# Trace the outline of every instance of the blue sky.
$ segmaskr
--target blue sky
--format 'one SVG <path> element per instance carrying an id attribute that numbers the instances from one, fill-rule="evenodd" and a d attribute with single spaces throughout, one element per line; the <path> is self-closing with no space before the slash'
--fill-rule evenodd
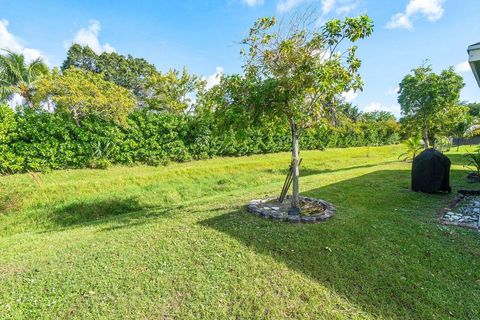
<path id="1" fill-rule="evenodd" d="M 364 92 L 346 95 L 362 110 L 387 110 L 399 114 L 395 90 L 405 74 L 428 58 L 436 71 L 454 65 L 463 76 L 466 86 L 462 92 L 462 100 L 480 101 L 480 90 L 466 65 L 468 45 L 480 42 L 479 0 L 215 0 L 99 1 L 55 1 L 51 0 L 29 1 L 0 0 L 0 46 L 23 52 L 28 56 L 43 56 L 51 66 L 59 66 L 65 57 L 68 46 L 74 42 L 91 45 L 97 52 L 114 50 L 119 53 L 145 58 L 156 65 L 159 71 L 186 66 L 190 71 L 204 76 L 214 82 L 214 74 L 219 72 L 234 73 L 241 71 L 240 42 L 252 24 L 258 17 L 274 15 L 280 16 L 307 6 L 316 5 L 319 10 L 319 19 L 324 20 L 367 13 L 375 22 L 375 31 L 370 38 L 359 43 L 359 57 L 364 61 L 361 72 L 365 83 Z"/>

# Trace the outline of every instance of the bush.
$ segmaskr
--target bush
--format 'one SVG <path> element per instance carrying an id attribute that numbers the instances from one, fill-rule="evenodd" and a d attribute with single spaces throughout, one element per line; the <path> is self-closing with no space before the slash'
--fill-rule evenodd
<path id="1" fill-rule="evenodd" d="M 10 107 L 0 104 L 0 173 L 5 174 L 30 171 L 45 171 L 53 169 L 78 168 L 86 167 L 104 169 L 113 164 L 132 165 L 136 163 L 143 163 L 149 165 L 165 165 L 172 161 L 189 161 L 193 159 L 204 159 L 216 156 L 238 156 L 287 151 L 291 149 L 289 125 L 273 119 L 260 119 L 257 123 L 243 118 L 243 126 L 229 126 L 221 125 L 217 115 L 189 116 L 157 113 L 140 110 L 133 112 L 129 115 L 125 126 L 119 126 L 113 122 L 92 115 L 85 117 L 79 127 L 67 114 L 43 112 L 26 109 L 15 113 Z M 390 122 L 373 121 L 361 121 L 334 128 L 323 125 L 306 130 L 301 139 L 302 149 L 321 150 L 327 147 L 342 147 L 390 144 L 398 142 L 398 131 Z"/>

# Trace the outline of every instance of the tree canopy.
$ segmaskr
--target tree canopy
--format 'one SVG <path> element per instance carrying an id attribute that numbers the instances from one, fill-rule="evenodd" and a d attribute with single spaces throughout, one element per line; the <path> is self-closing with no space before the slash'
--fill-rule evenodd
<path id="1" fill-rule="evenodd" d="M 149 78 L 146 84 L 146 88 L 152 93 L 146 101 L 149 107 L 149 109 L 159 111 L 168 112 L 176 114 L 185 114 L 193 111 L 195 98 L 204 92 L 206 83 L 202 78 L 187 72 L 186 68 L 183 68 L 182 72 L 175 70 L 170 70 L 166 73 L 158 73 Z"/>
<path id="2" fill-rule="evenodd" d="M 126 117 L 135 107 L 135 100 L 132 94 L 126 89 L 104 79 L 103 74 L 99 74 L 73 67 L 66 70 L 61 74 L 57 69 L 49 77 L 44 77 L 37 82 L 37 89 L 34 99 L 37 106 L 43 103 L 53 103 L 58 111 L 67 113 L 71 115 L 77 125 L 80 125 L 81 120 L 86 116 L 90 114 L 96 115 L 102 118 L 114 121 L 122 125 L 126 124 Z"/>
<path id="3" fill-rule="evenodd" d="M 248 47 L 243 53 L 246 59 L 245 70 L 245 76 L 257 85 L 262 88 L 260 101 L 253 106 L 268 112 L 282 113 L 290 123 L 294 123 L 300 128 L 307 128 L 332 111 L 335 99 L 339 94 L 351 90 L 358 90 L 362 88 L 362 82 L 358 72 L 362 62 L 356 57 L 357 46 L 341 47 L 345 41 L 355 42 L 369 36 L 373 30 L 373 23 L 368 16 L 329 21 L 323 26 L 319 28 L 311 27 L 314 23 L 314 17 L 310 11 L 302 15 L 293 17 L 291 21 L 278 23 L 275 18 L 260 18 L 251 29 L 249 36 L 242 42 Z M 264 101 L 266 94 L 269 101 Z"/>
<path id="4" fill-rule="evenodd" d="M 74 44 L 68 49 L 66 59 L 62 62 L 61 70 L 64 71 L 70 67 L 74 67 L 82 69 L 88 71 L 97 73 L 101 71 L 98 65 L 98 61 L 99 57 L 89 46 L 82 46 L 78 44 Z"/>
<path id="5" fill-rule="evenodd" d="M 455 72 L 453 67 L 436 74 L 430 65 L 423 65 L 414 69 L 411 73 L 405 76 L 400 85 L 398 101 L 404 116 L 404 123 L 410 123 L 410 129 L 422 135 L 426 148 L 435 144 L 435 137 L 441 130 L 438 125 L 438 118 L 447 114 L 449 109 L 459 104 L 460 92 L 464 85 L 462 77 Z"/>
<path id="6" fill-rule="evenodd" d="M 91 49 L 87 46 L 81 46 L 77 44 L 73 44 L 68 51 L 66 60 L 62 63 L 62 70 L 64 71 L 71 67 L 75 67 L 96 73 L 102 73 L 105 79 L 130 90 L 137 98 L 139 105 L 143 105 L 145 101 L 150 95 L 147 88 L 147 83 L 152 76 L 156 76 L 158 72 L 155 67 L 144 59 L 121 55 L 114 52 L 110 53 L 104 52 L 98 55 Z"/>

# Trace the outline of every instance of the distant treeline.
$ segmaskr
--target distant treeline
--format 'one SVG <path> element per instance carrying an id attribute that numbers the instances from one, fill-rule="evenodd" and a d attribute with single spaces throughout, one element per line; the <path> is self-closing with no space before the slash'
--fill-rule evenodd
<path id="1" fill-rule="evenodd" d="M 28 63 L 22 54 L 10 52 L 0 56 L 0 74 L 2 81 L 0 88 L 0 174 L 84 167 L 103 168 L 113 164 L 142 164 L 158 165 L 173 161 L 184 161 L 222 156 L 239 156 L 292 150 L 289 120 L 278 114 L 256 114 L 251 106 L 270 104 L 268 86 L 258 87 L 247 79 L 238 75 L 219 75 L 214 83 L 208 83 L 204 78 L 188 73 L 186 69 L 161 72 L 144 59 L 104 52 L 99 56 L 89 48 L 73 44 L 61 68 L 51 70 L 40 60 Z M 325 115 L 320 123 L 313 122 L 300 136 L 301 149 L 322 149 L 328 147 L 343 147 L 390 144 L 399 142 L 399 125 L 392 114 L 385 112 L 362 113 L 355 107 L 338 97 L 334 113 Z M 14 108 L 10 106 L 16 94 L 24 101 Z"/>

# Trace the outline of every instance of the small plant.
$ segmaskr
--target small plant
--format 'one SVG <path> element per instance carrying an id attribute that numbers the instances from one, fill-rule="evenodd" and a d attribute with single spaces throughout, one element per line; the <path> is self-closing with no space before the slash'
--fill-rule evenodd
<path id="1" fill-rule="evenodd" d="M 151 156 L 146 160 L 146 164 L 152 166 L 167 166 L 169 163 L 169 159 L 165 157 L 159 156 Z"/>
<path id="2" fill-rule="evenodd" d="M 407 150 L 406 152 L 399 155 L 398 159 L 406 162 L 411 161 L 412 161 L 423 148 L 423 146 L 421 142 L 421 139 L 417 137 L 412 137 L 403 142 L 405 146 L 406 146 Z"/>
<path id="3" fill-rule="evenodd" d="M 92 153 L 91 158 L 88 164 L 88 167 L 92 169 L 105 169 L 109 168 L 112 164 L 110 160 L 109 159 L 112 149 L 111 144 L 110 142 L 103 143 L 99 141 L 98 141 L 96 145 L 96 147 Z"/>
<path id="4" fill-rule="evenodd" d="M 105 142 L 97 141 L 95 148 L 92 153 L 91 158 L 94 159 L 108 159 L 113 150 L 112 146 L 110 142 Z"/>
<path id="5" fill-rule="evenodd" d="M 92 169 L 106 169 L 110 167 L 111 166 L 111 162 L 107 159 L 103 158 L 98 158 L 100 159 L 95 158 L 97 159 L 93 159 L 89 162 L 88 167 Z"/>
<path id="6" fill-rule="evenodd" d="M 474 153 L 469 153 L 465 156 L 467 156 L 467 163 L 465 166 L 470 169 L 473 170 L 467 177 L 469 181 L 476 182 L 480 182 L 480 149 L 476 149 L 478 150 Z"/>

